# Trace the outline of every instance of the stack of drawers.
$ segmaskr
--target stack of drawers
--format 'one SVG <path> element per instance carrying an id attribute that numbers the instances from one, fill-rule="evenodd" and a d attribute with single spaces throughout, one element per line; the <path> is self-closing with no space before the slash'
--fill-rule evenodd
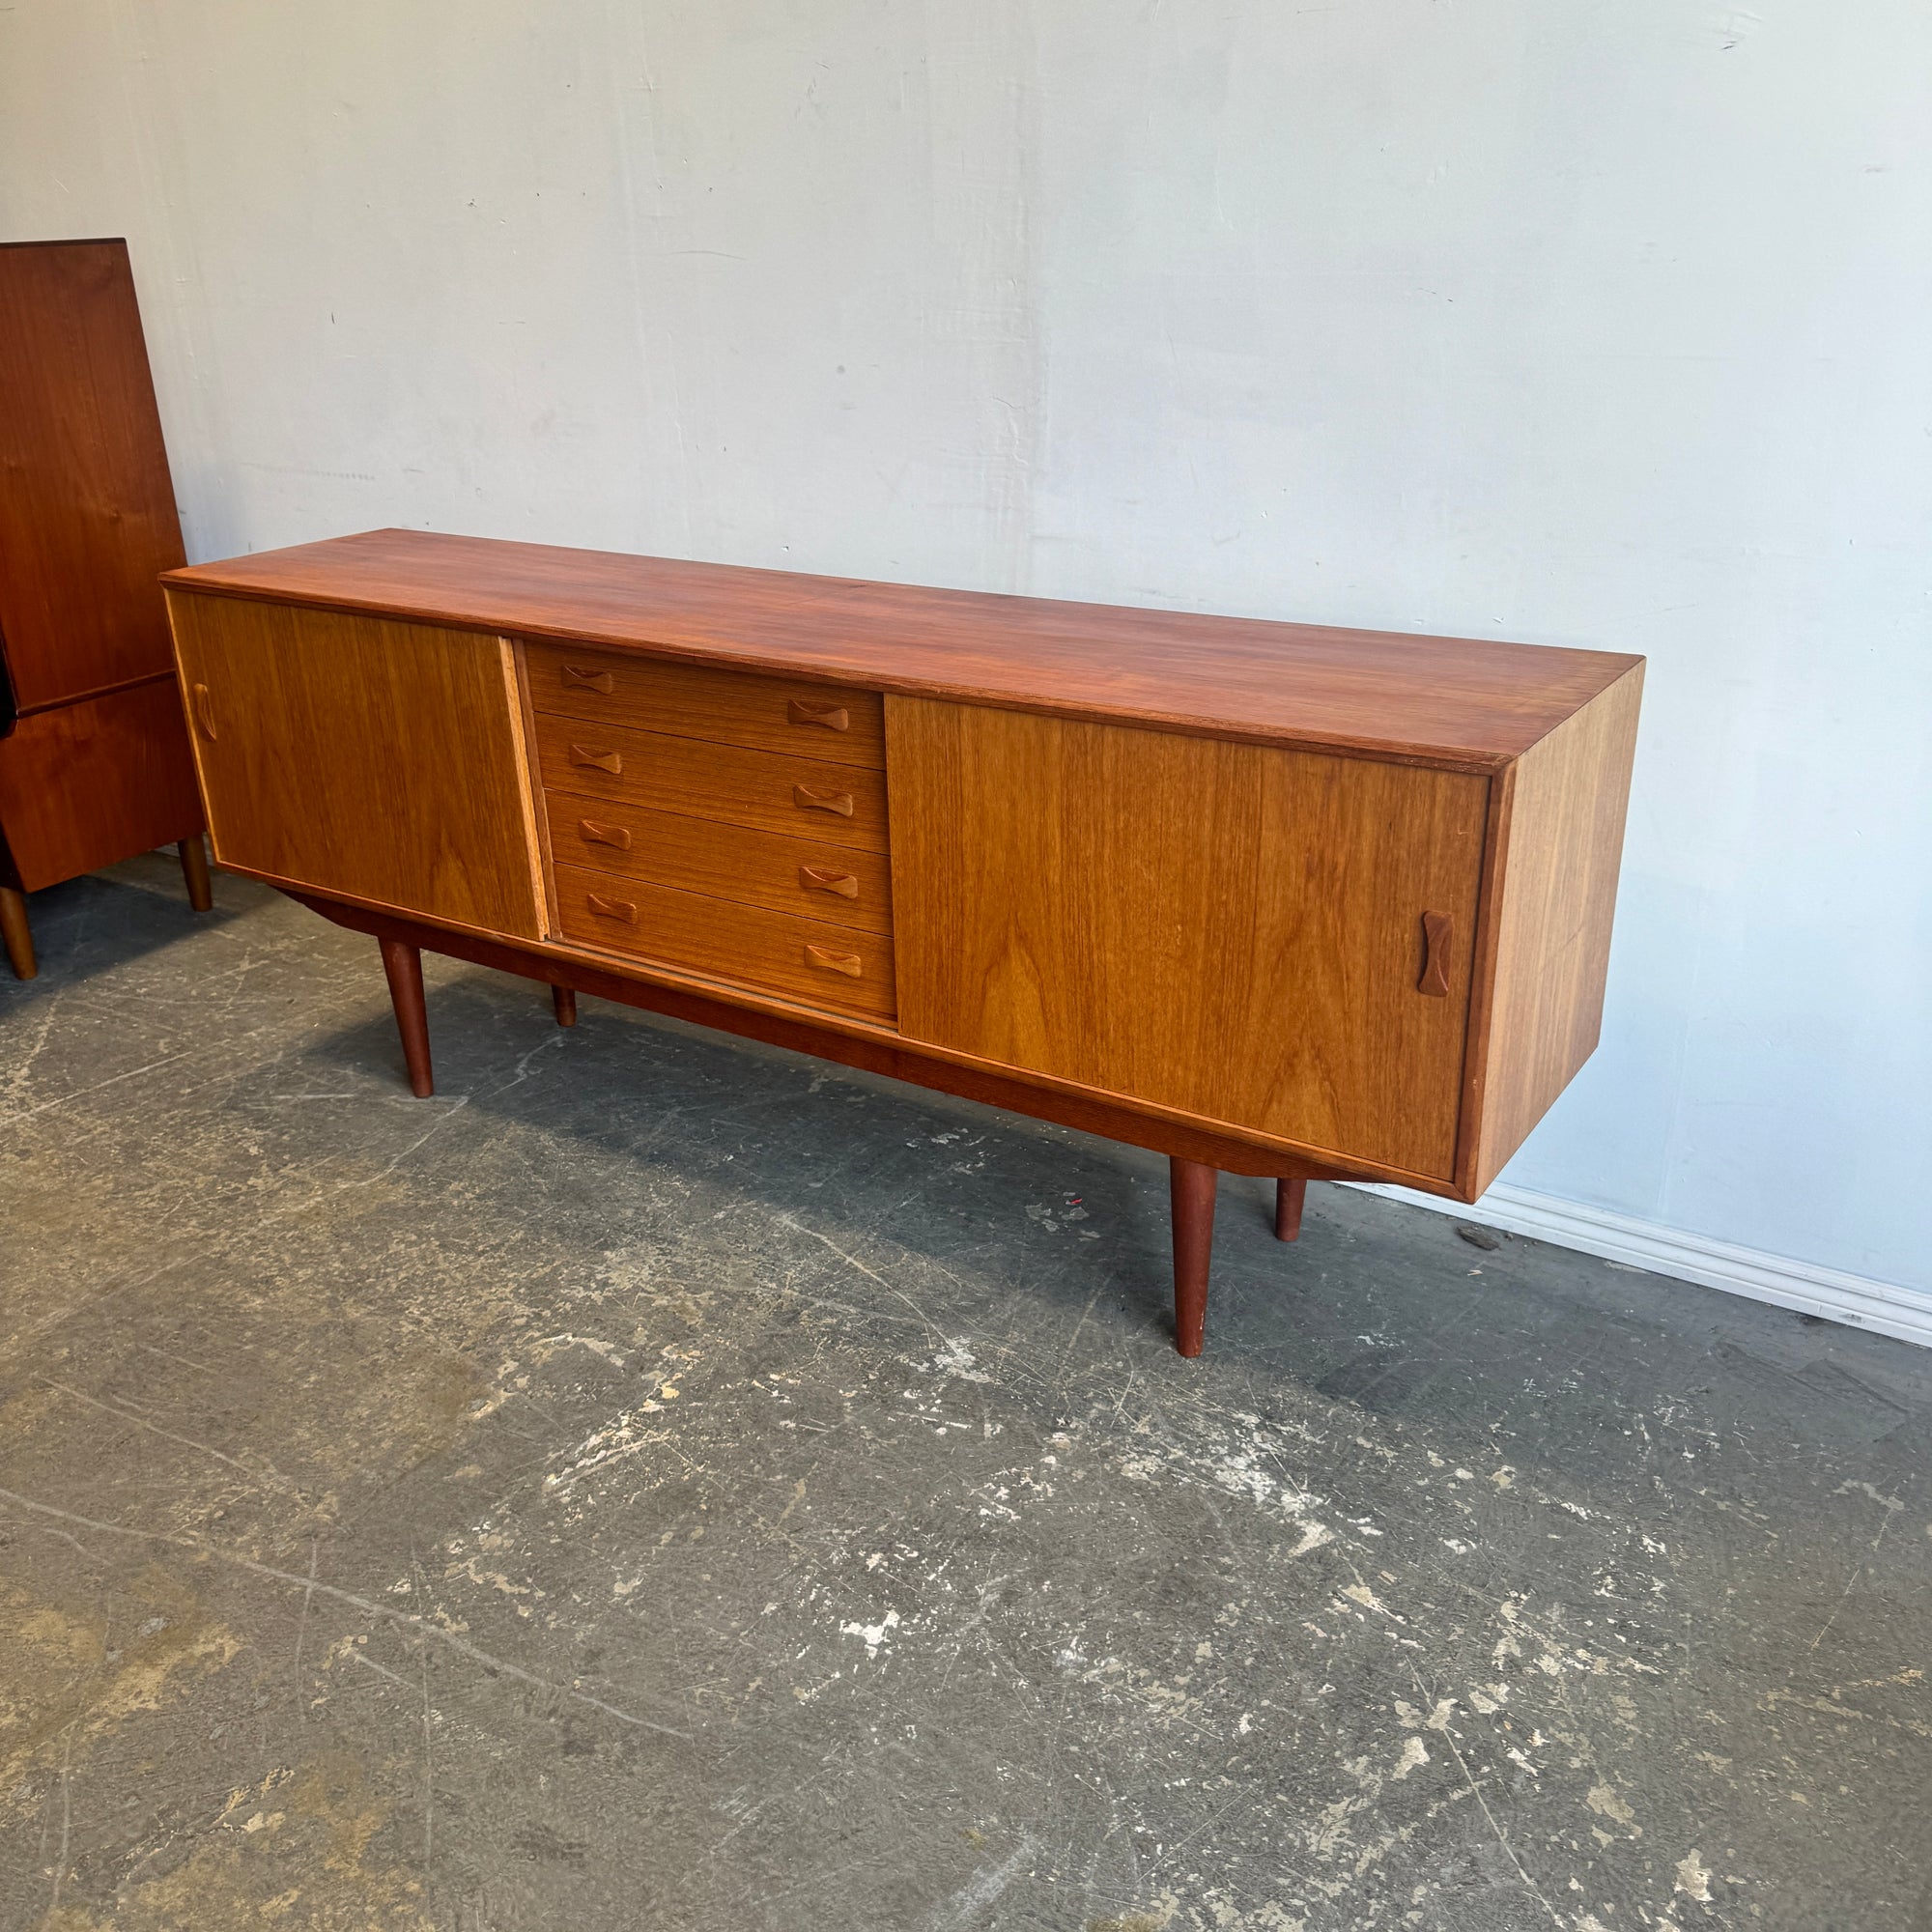
<path id="1" fill-rule="evenodd" d="M 890 1022 L 895 1017 L 882 701 L 872 693 L 531 642 L 526 656 L 559 936 L 795 1001 Z"/>

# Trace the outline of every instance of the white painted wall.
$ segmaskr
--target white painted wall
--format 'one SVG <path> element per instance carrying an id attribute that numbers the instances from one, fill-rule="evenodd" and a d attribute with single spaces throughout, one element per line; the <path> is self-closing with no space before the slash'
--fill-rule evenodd
<path id="1" fill-rule="evenodd" d="M 1932 1293 L 1932 11 L 1923 0 L 1350 0 L 1321 8 L 1151 0 L 18 0 L 0 14 L 0 237 L 128 236 L 194 557 L 394 524 L 983 587 L 1634 650 L 1652 665 L 1604 1047 L 1505 1177 L 1540 1197 Z"/>

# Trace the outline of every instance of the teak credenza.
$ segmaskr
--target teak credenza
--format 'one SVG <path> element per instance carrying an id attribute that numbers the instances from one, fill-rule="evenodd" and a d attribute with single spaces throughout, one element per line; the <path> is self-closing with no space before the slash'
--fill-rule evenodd
<path id="1" fill-rule="evenodd" d="M 216 859 L 380 941 L 413 1091 L 432 1091 L 419 954 L 423 947 L 549 982 L 566 1025 L 582 990 L 1141 1145 L 1171 1156 L 1178 1348 L 1201 1350 L 1217 1171 L 1277 1177 L 1277 1234 L 1292 1238 L 1308 1179 L 1378 1179 L 1473 1202 L 1593 1050 L 1597 1038 L 1643 667 L 1632 656 L 1084 606 L 388 530 L 170 572 L 163 579 Z"/>

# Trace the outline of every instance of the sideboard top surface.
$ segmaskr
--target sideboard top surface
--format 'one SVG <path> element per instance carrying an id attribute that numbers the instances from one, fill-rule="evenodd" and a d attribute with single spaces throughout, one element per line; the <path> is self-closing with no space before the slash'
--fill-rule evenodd
<path id="1" fill-rule="evenodd" d="M 857 684 L 893 692 L 1232 737 L 1491 769 L 1509 763 L 1642 661 L 1635 656 L 1506 642 L 1385 633 L 902 585 L 390 528 L 166 572 L 163 582 L 181 590 L 324 606 L 462 628 L 538 637 Z"/>

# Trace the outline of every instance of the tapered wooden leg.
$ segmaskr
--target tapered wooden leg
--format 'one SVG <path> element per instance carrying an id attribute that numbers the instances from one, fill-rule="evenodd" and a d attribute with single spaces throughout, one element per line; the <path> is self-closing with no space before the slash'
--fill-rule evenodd
<path id="1" fill-rule="evenodd" d="M 1293 1241 L 1298 1237 L 1308 1183 L 1305 1179 L 1281 1178 L 1277 1181 L 1274 1225 L 1276 1238 L 1283 1241 Z"/>
<path id="2" fill-rule="evenodd" d="M 211 871 L 206 846 L 202 836 L 197 834 L 179 842 L 178 849 L 190 907 L 199 912 L 211 911 L 213 907 Z"/>
<path id="3" fill-rule="evenodd" d="M 1204 1348 L 1205 1319 L 1218 1174 L 1211 1166 L 1170 1156 L 1172 1233 L 1175 1275 L 1176 1347 L 1184 1357 L 1198 1356 Z"/>
<path id="4" fill-rule="evenodd" d="M 419 949 L 406 942 L 383 937 L 380 944 L 412 1090 L 417 1097 L 430 1097 L 434 1092 L 433 1077 Z"/>
<path id="5" fill-rule="evenodd" d="M 556 1023 L 562 1027 L 574 1027 L 577 1022 L 577 997 L 574 988 L 554 984 L 551 988 Z"/>
<path id="6" fill-rule="evenodd" d="M 23 980 L 36 978 L 38 969 L 25 897 L 17 889 L 0 886 L 0 937 L 4 937 L 5 948 L 14 976 Z"/>

